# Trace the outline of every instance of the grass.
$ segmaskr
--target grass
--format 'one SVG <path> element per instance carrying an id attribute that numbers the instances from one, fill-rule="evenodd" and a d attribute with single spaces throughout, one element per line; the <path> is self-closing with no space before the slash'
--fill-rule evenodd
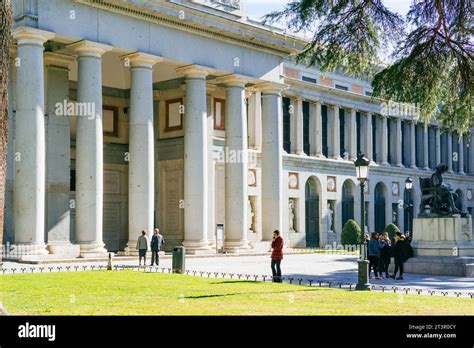
<path id="1" fill-rule="evenodd" d="M 13 315 L 474 315 L 474 300 L 465 298 L 453 298 L 434 296 L 408 295 L 370 292 L 357 292 L 337 289 L 321 288 L 284 284 L 195 277 L 175 274 L 148 273 L 133 271 L 86 271 L 82 272 L 4 275 L 0 276 L 0 301 L 8 312 Z"/>

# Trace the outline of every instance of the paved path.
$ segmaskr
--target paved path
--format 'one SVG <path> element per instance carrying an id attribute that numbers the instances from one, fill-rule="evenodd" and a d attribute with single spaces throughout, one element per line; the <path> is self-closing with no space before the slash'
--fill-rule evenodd
<path id="1" fill-rule="evenodd" d="M 324 254 L 286 254 L 282 263 L 283 277 L 297 279 L 331 281 L 336 287 L 338 283 L 357 283 L 357 256 Z M 233 256 L 186 258 L 186 269 L 210 272 L 259 275 L 271 275 L 269 254 L 264 256 Z M 375 284 L 379 288 L 384 285 L 389 292 L 395 285 L 401 290 L 405 288 L 412 288 L 411 293 L 415 293 L 412 289 L 434 290 L 438 292 L 449 291 L 451 296 L 455 296 L 454 292 L 459 292 L 466 296 L 470 293 L 474 294 L 474 278 L 424 275 L 414 274 L 405 274 L 403 282 L 392 279 L 371 280 L 371 284 Z M 44 271 L 48 271 L 48 267 L 62 266 L 64 272 L 66 266 L 70 266 L 72 271 L 76 265 L 80 271 L 84 265 L 106 266 L 107 261 L 87 263 L 83 262 L 78 263 L 35 265 L 28 265 L 11 262 L 4 262 L 4 268 L 8 269 L 14 267 L 20 272 L 20 268 L 26 268 L 27 272 L 32 268 L 44 267 Z M 137 266 L 138 262 L 136 259 L 126 260 L 116 260 L 113 265 Z M 171 259 L 168 255 L 161 258 L 160 267 L 171 268 Z"/>

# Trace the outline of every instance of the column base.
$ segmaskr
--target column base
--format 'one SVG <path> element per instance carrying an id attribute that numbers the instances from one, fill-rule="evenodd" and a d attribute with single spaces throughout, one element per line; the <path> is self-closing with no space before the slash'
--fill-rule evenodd
<path id="1" fill-rule="evenodd" d="M 396 167 L 404 168 L 405 167 L 402 163 L 398 163 L 397 162 Z"/>
<path id="2" fill-rule="evenodd" d="M 46 258 L 49 254 L 45 244 L 37 244 L 22 243 L 18 244 L 13 244 L 8 247 L 5 251 L 2 256 L 3 260 L 10 260 L 14 261 L 23 260 L 34 260 Z"/>
<path id="3" fill-rule="evenodd" d="M 423 170 L 428 171 L 432 170 L 428 167 L 424 167 Z"/>
<path id="4" fill-rule="evenodd" d="M 463 171 L 458 172 L 459 175 L 465 175 L 465 172 Z"/>
<path id="5" fill-rule="evenodd" d="M 92 243 L 88 244 L 78 243 L 80 247 L 80 256 L 78 257 L 85 258 L 107 257 L 108 253 L 107 251 L 104 247 L 105 244 L 100 242 L 101 243 Z"/>
<path id="6" fill-rule="evenodd" d="M 413 169 L 417 169 L 417 166 L 413 165 L 410 165 L 410 168 Z"/>
<path id="7" fill-rule="evenodd" d="M 391 166 L 389 165 L 391 164 L 386 161 L 382 161 L 381 165 L 384 166 Z"/>
<path id="8" fill-rule="evenodd" d="M 315 154 L 315 157 L 318 158 L 322 159 L 327 158 L 322 154 Z"/>
<path id="9" fill-rule="evenodd" d="M 214 252 L 214 250 L 210 247 L 208 242 L 198 241 L 185 241 L 187 240 L 183 241 L 183 245 L 185 249 L 185 253 L 190 255 L 205 254 L 210 254 Z"/>
<path id="10" fill-rule="evenodd" d="M 237 241 L 224 241 L 224 250 L 228 253 L 232 253 L 237 254 L 241 251 L 245 251 L 251 249 L 250 245 L 248 240 L 239 240 Z"/>
<path id="11" fill-rule="evenodd" d="M 80 246 L 72 244 L 68 241 L 52 241 L 47 244 L 47 249 L 51 255 L 51 256 L 63 259 L 78 258 L 80 255 Z"/>

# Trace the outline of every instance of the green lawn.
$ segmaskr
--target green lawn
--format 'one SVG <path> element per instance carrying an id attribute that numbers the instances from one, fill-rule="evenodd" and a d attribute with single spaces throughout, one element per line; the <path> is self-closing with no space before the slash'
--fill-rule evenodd
<path id="1" fill-rule="evenodd" d="M 0 301 L 9 313 L 15 315 L 393 315 L 474 315 L 474 299 L 456 298 L 372 292 L 358 292 L 336 289 L 321 288 L 284 284 L 195 277 L 186 275 L 151 273 L 132 271 L 87 271 L 83 272 L 4 275 L 0 276 Z"/>

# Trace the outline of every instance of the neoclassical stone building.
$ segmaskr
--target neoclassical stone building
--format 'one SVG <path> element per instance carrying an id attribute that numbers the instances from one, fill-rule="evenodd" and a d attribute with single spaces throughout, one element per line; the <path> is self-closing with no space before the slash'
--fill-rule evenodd
<path id="1" fill-rule="evenodd" d="M 446 162 L 451 170 L 446 177 L 460 196 L 458 204 L 471 212 L 474 205 L 474 152 L 468 148 L 472 140 L 436 123 L 419 123 L 412 113 L 386 106 L 382 101 L 371 97 L 370 81 L 354 79 L 337 73 L 326 73 L 294 63 L 291 57 L 303 47 L 304 40 L 247 18 L 242 1 L 218 0 L 172 1 L 146 0 L 123 1 L 101 0 L 14 0 L 14 24 L 9 91 L 10 119 L 5 242 L 28 246 L 27 254 L 57 257 L 97 256 L 109 251 L 133 250 L 140 231 L 158 226 L 167 240 L 166 249 L 183 244 L 189 252 L 211 252 L 216 244 L 216 224 L 224 224 L 224 248 L 229 251 L 267 248 L 274 229 L 281 230 L 288 246 L 323 246 L 339 242 L 342 226 L 350 217 L 359 221 L 361 205 L 367 210 L 366 228 L 380 232 L 390 221 L 409 231 L 409 217 L 418 213 L 418 177 L 429 175 L 437 163 Z M 364 205 L 360 201 L 353 160 L 360 150 L 372 161 Z M 413 177 L 412 208 L 406 209 L 405 178 Z"/>

